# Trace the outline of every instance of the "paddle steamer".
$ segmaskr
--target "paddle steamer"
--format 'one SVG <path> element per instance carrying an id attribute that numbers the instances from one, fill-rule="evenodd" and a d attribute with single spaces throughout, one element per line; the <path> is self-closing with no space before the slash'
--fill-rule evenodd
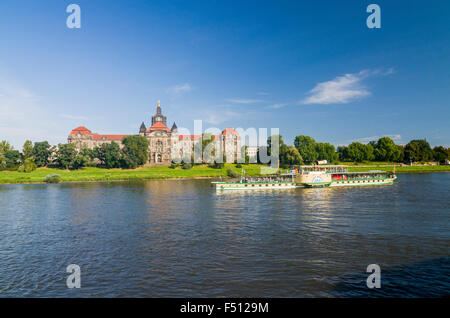
<path id="1" fill-rule="evenodd" d="M 246 177 L 242 176 L 237 180 L 226 182 L 212 182 L 212 184 L 218 191 L 229 190 L 247 190 L 282 189 L 321 187 L 354 186 L 363 186 L 392 184 L 396 180 L 395 167 L 393 172 L 389 172 L 377 170 L 354 172 L 349 172 L 347 166 L 339 165 L 328 165 L 324 166 L 316 165 L 314 166 L 294 166 L 292 171 L 282 174 L 281 173 L 259 177 Z"/>

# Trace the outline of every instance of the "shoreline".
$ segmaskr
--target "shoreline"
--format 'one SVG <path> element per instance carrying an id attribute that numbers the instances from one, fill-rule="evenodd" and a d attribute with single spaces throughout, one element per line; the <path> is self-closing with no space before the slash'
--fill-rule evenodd
<path id="1" fill-rule="evenodd" d="M 15 184 L 53 184 L 44 182 L 45 176 L 49 174 L 55 173 L 61 176 L 60 183 L 122 182 L 156 180 L 190 180 L 213 179 L 231 179 L 227 175 L 227 169 L 231 168 L 234 171 L 240 174 L 243 168 L 246 172 L 246 176 L 261 176 L 260 169 L 263 165 L 256 164 L 242 165 L 242 168 L 236 168 L 234 164 L 226 164 L 224 168 L 220 169 L 211 168 L 204 165 L 195 166 L 191 169 L 172 169 L 167 166 L 142 167 L 132 170 L 112 169 L 108 169 L 93 167 L 89 167 L 78 170 L 63 170 L 48 168 L 40 168 L 30 173 L 19 172 L 15 171 L 4 171 L 0 172 L 0 185 Z M 409 173 L 419 173 L 450 172 L 450 166 L 396 166 L 396 174 Z M 354 171 L 380 170 L 387 171 L 392 171 L 394 166 L 382 165 L 349 165 L 347 170 Z"/>

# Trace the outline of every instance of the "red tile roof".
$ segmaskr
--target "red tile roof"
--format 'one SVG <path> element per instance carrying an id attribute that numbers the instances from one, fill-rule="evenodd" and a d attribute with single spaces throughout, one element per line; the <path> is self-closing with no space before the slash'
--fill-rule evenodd
<path id="1" fill-rule="evenodd" d="M 179 135 L 179 140 L 188 139 L 192 140 L 197 139 L 201 137 L 201 135 Z"/>
<path id="2" fill-rule="evenodd" d="M 231 127 L 227 128 L 224 130 L 222 132 L 223 135 L 232 135 L 239 136 L 238 132 L 233 128 L 229 128 Z"/>
<path id="3" fill-rule="evenodd" d="M 130 135 L 105 135 L 93 134 L 92 137 L 95 140 L 102 140 L 104 137 L 107 140 L 120 140 L 125 137 Z"/>
<path id="4" fill-rule="evenodd" d="M 84 135 L 91 135 L 93 140 L 102 140 L 103 138 L 107 140 L 120 140 L 125 137 L 130 135 L 102 135 L 94 133 L 93 134 L 90 130 L 83 126 L 81 126 L 74 129 L 70 132 L 70 135 L 75 135 L 79 134 Z"/>
<path id="5" fill-rule="evenodd" d="M 161 122 L 157 122 L 146 130 L 148 131 L 146 132 L 149 132 L 153 130 L 164 130 L 168 132 L 171 132 L 169 128 Z"/>
<path id="6" fill-rule="evenodd" d="M 93 133 L 85 127 L 84 126 L 80 126 L 76 128 L 71 131 L 70 134 L 73 135 L 79 134 L 84 135 L 90 135 Z"/>

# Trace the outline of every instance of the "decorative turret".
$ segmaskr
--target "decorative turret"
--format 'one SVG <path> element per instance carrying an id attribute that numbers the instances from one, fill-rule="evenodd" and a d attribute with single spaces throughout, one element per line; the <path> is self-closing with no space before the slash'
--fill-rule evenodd
<path id="1" fill-rule="evenodd" d="M 144 135 L 146 131 L 146 127 L 143 121 L 140 127 L 139 133 L 140 135 Z"/>
<path id="2" fill-rule="evenodd" d="M 172 128 L 171 129 L 172 132 L 177 132 L 177 127 L 174 121 Z"/>
<path id="3" fill-rule="evenodd" d="M 152 115 L 152 127 L 155 123 L 159 122 L 164 123 L 162 124 L 167 125 L 166 122 L 166 116 L 163 116 L 162 114 L 161 107 L 159 99 L 158 101 L 156 113 L 153 117 Z"/>

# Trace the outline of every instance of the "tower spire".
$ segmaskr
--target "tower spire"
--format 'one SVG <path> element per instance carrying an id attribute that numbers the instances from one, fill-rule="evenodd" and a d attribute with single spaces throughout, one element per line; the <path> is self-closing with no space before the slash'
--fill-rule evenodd
<path id="1" fill-rule="evenodd" d="M 161 109 L 160 100 L 158 100 L 157 107 L 157 114 L 161 115 L 162 113 Z"/>

